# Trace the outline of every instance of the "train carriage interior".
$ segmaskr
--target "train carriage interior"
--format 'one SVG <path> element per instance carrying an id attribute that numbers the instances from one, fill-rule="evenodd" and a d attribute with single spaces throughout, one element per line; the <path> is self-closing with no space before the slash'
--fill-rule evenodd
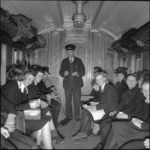
<path id="1" fill-rule="evenodd" d="M 15 122 L 13 132 L 9 127 L 9 116 L 12 120 L 11 110 L 15 111 L 14 118 L 18 115 L 18 111 L 25 112 L 25 106 L 22 111 L 18 104 L 25 104 L 24 98 L 28 96 L 28 105 L 31 109 L 31 104 L 36 104 L 32 101 L 36 97 L 36 101 L 39 105 L 35 108 L 40 108 L 42 117 L 44 109 L 49 108 L 51 117 L 50 126 L 51 134 L 46 134 L 48 127 L 43 123 L 41 117 L 39 123 L 40 130 L 37 130 L 33 125 L 38 119 L 28 121 L 23 113 L 25 128 L 24 136 L 33 142 L 38 147 L 34 148 L 49 149 L 109 149 L 113 148 L 120 149 L 126 148 L 129 149 L 134 147 L 136 142 L 140 145 L 137 149 L 142 145 L 145 149 L 149 149 L 149 129 L 143 132 L 142 128 L 149 120 L 149 116 L 145 110 L 149 110 L 144 102 L 149 103 L 149 94 L 144 94 L 144 88 L 149 88 L 149 75 L 150 71 L 149 66 L 150 5 L 150 1 L 105 1 L 83 0 L 85 1 L 73 0 L 62 1 L 60 0 L 1 0 L 0 12 L 1 26 L 0 28 L 1 32 L 1 68 L 0 73 L 1 83 L 1 111 L 2 115 L 7 112 L 8 117 L 3 125 L 1 122 L 1 137 L 4 136 L 1 140 L 1 149 L 11 149 L 12 142 L 15 149 L 26 149 L 28 144 L 18 142 L 17 135 L 23 135 L 15 132 L 16 128 Z M 134 125 L 133 120 L 137 117 L 140 124 L 140 134 L 132 130 L 132 136 L 121 130 L 127 128 L 126 122 L 121 124 L 118 120 L 116 124 L 110 113 L 115 110 L 117 119 L 121 116 L 119 113 L 123 113 L 126 121 L 130 124 Z M 13 99 L 11 91 L 16 91 L 7 86 L 9 82 L 16 80 L 16 85 L 23 85 L 28 91 L 26 95 L 20 91 L 21 98 Z M 17 78 L 20 72 L 15 74 L 12 70 L 21 65 L 28 68 L 28 74 L 23 71 L 24 77 L 22 80 Z M 105 124 L 107 119 L 111 120 L 111 128 L 104 142 L 103 131 L 106 127 Z M 40 80 L 44 83 L 45 90 L 43 90 L 36 79 L 39 72 L 44 74 Z M 100 101 L 95 101 L 91 94 L 93 89 L 97 92 L 100 97 Z M 135 77 L 136 87 L 140 89 L 137 93 L 130 88 L 135 83 L 128 81 Z M 136 98 L 132 96 L 123 96 L 127 90 L 140 95 Z M 124 89 L 119 84 L 123 81 L 119 81 L 119 74 L 124 75 Z M 33 83 L 35 83 L 35 90 L 31 92 L 32 98 L 30 98 L 30 88 Z M 30 84 L 27 80 L 29 74 L 35 77 Z M 117 94 L 117 99 L 110 91 L 114 89 Z M 134 102 L 135 99 L 146 98 L 146 100 Z M 8 131 L 9 136 L 7 139 L 4 130 Z M 59 105 L 59 113 L 56 107 L 56 100 Z M 119 122 L 120 124 L 120 131 L 116 129 Z M 94 72 L 96 67 L 99 67 L 100 71 Z M 139 81 L 143 82 L 138 87 Z M 132 107 L 132 113 L 128 110 Z M 130 145 L 131 140 L 135 143 Z M 135 105 L 128 102 L 133 101 Z M 35 91 L 36 96 L 32 97 Z M 35 131 L 29 134 L 28 131 Z M 46 89 L 51 91 L 46 93 Z M 126 98 L 126 102 L 121 102 Z M 101 115 L 101 119 L 96 119 Z M 124 133 L 124 138 L 120 133 Z M 133 138 L 125 138 L 125 136 L 131 137 Z M 138 108 L 139 105 L 144 109 Z M 23 133 L 22 129 L 17 128 Z M 65 69 L 69 66 L 69 70 Z M 44 100 L 43 96 L 47 96 Z M 10 109 L 6 107 L 10 105 Z M 142 111 L 134 111 L 140 109 Z M 5 106 L 8 110 L 6 112 Z M 44 75 L 47 75 L 45 79 Z M 101 82 L 104 82 L 103 86 Z M 48 138 L 50 142 L 47 142 Z M 137 139 L 142 141 L 136 141 Z"/>

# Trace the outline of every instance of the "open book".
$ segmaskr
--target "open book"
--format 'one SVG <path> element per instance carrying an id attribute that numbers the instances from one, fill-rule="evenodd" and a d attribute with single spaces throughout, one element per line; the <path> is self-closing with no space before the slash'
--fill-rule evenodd
<path id="1" fill-rule="evenodd" d="M 94 119 L 94 121 L 101 120 L 105 114 L 104 109 L 96 110 L 92 109 L 94 110 L 90 109 L 90 106 L 86 105 L 83 105 L 83 107 L 89 111 L 92 115 Z"/>

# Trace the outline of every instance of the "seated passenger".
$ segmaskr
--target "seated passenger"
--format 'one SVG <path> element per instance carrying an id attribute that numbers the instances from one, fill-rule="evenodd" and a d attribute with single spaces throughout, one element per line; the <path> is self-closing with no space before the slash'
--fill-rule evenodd
<path id="1" fill-rule="evenodd" d="M 112 127 L 109 134 L 105 144 L 104 149 L 118 149 L 122 146 L 128 142 L 135 140 L 139 140 L 140 139 L 144 141 L 145 138 L 149 137 L 149 103 L 150 105 L 149 98 L 149 80 L 147 80 L 143 82 L 142 87 L 142 91 L 145 98 L 142 102 L 141 100 L 139 103 L 139 105 L 133 113 L 129 114 L 123 114 L 125 119 L 131 119 L 131 121 L 114 122 L 112 123 Z"/>
<path id="2" fill-rule="evenodd" d="M 97 66 L 96 66 L 92 69 L 94 69 L 93 73 L 94 77 L 98 74 L 96 73 L 99 73 L 103 71 L 103 69 L 101 67 Z"/>
<path id="3" fill-rule="evenodd" d="M 101 131 L 100 130 L 101 142 L 93 149 L 97 149 L 103 147 L 109 133 L 111 127 L 112 121 L 114 121 L 122 119 L 120 113 L 117 115 L 119 111 L 126 113 L 130 113 L 134 111 L 138 105 L 138 102 L 144 99 L 143 94 L 141 94 L 140 89 L 137 85 L 137 78 L 135 74 L 129 74 L 127 77 L 127 81 L 126 81 L 128 88 L 123 93 L 121 97 L 121 101 L 115 109 L 114 111 L 110 112 L 108 117 L 102 121 L 100 125 Z"/>
<path id="4" fill-rule="evenodd" d="M 55 127 L 57 128 L 58 124 L 59 125 L 58 121 L 59 113 L 60 115 L 61 105 L 61 100 L 59 96 L 55 86 L 53 85 L 49 85 L 49 87 L 46 87 L 45 83 L 46 85 L 46 82 L 45 81 L 49 74 L 50 74 L 49 71 L 48 67 L 43 67 L 44 73 L 43 78 L 44 79 L 40 81 L 37 86 L 38 86 L 39 91 L 43 94 L 49 94 L 49 99 L 48 101 L 50 102 L 48 102 L 50 106 L 53 120 L 54 122 Z M 51 95 L 51 99 L 50 97 Z"/>
<path id="5" fill-rule="evenodd" d="M 116 90 L 118 95 L 118 99 L 120 103 L 122 92 L 127 89 L 126 78 L 127 74 L 126 70 L 127 68 L 122 67 L 118 67 L 115 71 L 117 77 L 117 81 L 118 81 L 115 86 L 116 86 Z"/>
<path id="6" fill-rule="evenodd" d="M 147 137 L 144 141 L 139 139 L 137 140 L 133 140 L 128 142 L 123 145 L 120 149 L 149 149 L 150 147 L 150 139 L 148 138 Z"/>
<path id="7" fill-rule="evenodd" d="M 8 82 L 2 89 L 2 94 L 4 97 L 4 99 L 8 99 L 10 102 L 12 107 L 11 107 L 12 110 L 13 108 L 15 112 L 18 111 L 22 111 L 28 109 L 33 109 L 41 107 L 41 118 L 38 120 L 25 120 L 26 127 L 27 133 L 35 132 L 36 131 L 37 132 L 36 136 L 37 140 L 37 145 L 40 145 L 41 141 L 43 141 L 44 147 L 48 149 L 52 149 L 51 134 L 50 121 L 51 119 L 50 112 L 47 106 L 49 106 L 41 100 L 40 101 L 38 100 L 30 101 L 28 93 L 28 89 L 27 87 L 34 81 L 35 75 L 33 70 L 28 69 L 25 65 L 21 64 L 14 64 L 8 73 L 10 78 Z M 9 109 L 10 107 L 9 108 L 6 104 L 5 106 L 5 110 Z"/>
<path id="8" fill-rule="evenodd" d="M 44 72 L 43 68 L 41 66 L 33 65 L 35 66 L 31 68 L 33 68 L 35 72 L 35 76 L 34 81 L 28 88 L 29 92 L 29 99 L 34 99 L 39 98 L 44 101 L 41 102 L 46 104 L 43 104 L 48 106 L 48 100 L 49 101 L 54 101 L 54 96 L 52 97 L 53 90 L 52 86 L 51 88 L 46 88 L 46 86 L 45 86 L 43 81 L 41 80 L 43 80 Z M 58 124 L 58 116 L 60 112 L 60 103 L 59 103 L 55 101 L 55 102 L 54 103 L 52 102 L 52 106 L 49 102 L 49 104 L 52 107 L 53 103 L 54 105 L 55 109 L 51 109 L 48 107 L 50 111 L 52 116 L 51 125 L 52 125 L 51 129 L 56 131 L 57 137 L 57 141 L 55 140 L 52 141 L 55 142 L 53 141 L 58 142 L 63 142 L 64 136 L 62 135 L 61 134 L 57 128 Z M 54 111 L 56 112 L 51 112 Z"/>
<path id="9" fill-rule="evenodd" d="M 15 129 L 15 122 L 14 118 L 15 114 L 11 114 L 13 113 L 11 111 L 8 115 L 5 112 L 6 116 L 5 115 L 1 113 L 1 126 L 2 124 L 1 129 L 1 149 L 38 149 L 38 147 L 34 141 L 30 138 L 27 136 L 22 132 L 17 129 Z M 9 100 L 8 103 L 6 104 L 9 104 Z M 6 117 L 7 116 L 7 119 Z"/>
<path id="10" fill-rule="evenodd" d="M 144 70 L 136 73 L 137 74 L 138 82 L 138 86 L 141 88 L 142 83 L 144 80 L 148 80 L 149 79 L 150 71 L 148 70 Z"/>
<path id="11" fill-rule="evenodd" d="M 96 120 L 95 119 L 96 118 L 92 118 L 101 116 L 100 117 L 99 119 L 97 118 L 96 121 L 97 121 L 97 119 L 100 120 L 104 117 L 106 117 L 109 113 L 115 109 L 118 103 L 118 97 L 115 88 L 110 84 L 108 84 L 108 78 L 106 72 L 102 71 L 102 72 L 97 74 L 96 77 L 96 81 L 97 83 L 101 89 L 101 103 L 95 106 L 90 106 L 85 109 L 82 110 L 82 116 L 81 127 L 79 133 L 78 133 L 74 135 L 74 139 L 77 139 L 88 136 L 87 135 L 88 130 L 89 132 L 91 122 Z M 92 115 L 93 111 L 96 112 L 100 113 L 95 116 Z"/>
<path id="12" fill-rule="evenodd" d="M 90 101 L 91 102 L 100 102 L 101 98 L 100 97 L 100 90 L 99 86 L 96 82 L 95 79 L 91 82 L 92 90 L 90 94 L 90 96 L 94 97 L 89 99 L 89 100 L 81 102 L 84 104 L 91 105 Z"/>

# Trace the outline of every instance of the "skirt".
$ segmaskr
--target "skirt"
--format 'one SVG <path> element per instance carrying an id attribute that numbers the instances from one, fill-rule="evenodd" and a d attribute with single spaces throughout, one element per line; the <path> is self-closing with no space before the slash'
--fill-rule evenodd
<path id="1" fill-rule="evenodd" d="M 143 140 L 147 137 L 149 136 L 149 132 L 147 131 L 142 131 L 142 129 L 140 129 L 137 127 L 130 121 L 131 122 L 113 122 L 112 125 L 112 131 L 116 140 L 118 147 L 120 147 L 124 144 L 132 140 L 138 140 L 143 139 Z"/>
<path id="2" fill-rule="evenodd" d="M 50 113 L 50 109 L 51 108 L 47 107 L 43 109 L 41 109 L 41 118 L 38 120 L 25 120 L 26 128 L 27 131 L 32 131 L 30 132 L 39 130 L 44 127 L 47 122 L 51 120 L 51 116 L 45 114 L 49 111 Z"/>

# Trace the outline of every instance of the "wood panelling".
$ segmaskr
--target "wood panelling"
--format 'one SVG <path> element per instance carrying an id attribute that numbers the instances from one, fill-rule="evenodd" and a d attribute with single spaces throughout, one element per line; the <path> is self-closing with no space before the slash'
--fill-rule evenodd
<path id="1" fill-rule="evenodd" d="M 0 85 L 4 85 L 6 82 L 6 73 L 7 59 L 7 45 L 3 44 L 1 44 L 1 80 Z"/>
<path id="2" fill-rule="evenodd" d="M 13 64 L 13 53 L 14 53 L 12 48 L 8 46 L 7 47 L 7 60 L 6 58 L 7 62 L 7 64 L 5 65 L 10 66 Z"/>
<path id="3" fill-rule="evenodd" d="M 150 69 L 149 62 L 149 50 L 148 52 L 144 52 L 143 55 L 143 66 L 142 64 L 143 69 Z"/>
<path id="4" fill-rule="evenodd" d="M 105 63 L 104 66 L 104 68 L 107 72 L 110 79 L 114 78 L 113 77 L 114 71 L 114 55 L 112 51 L 109 51 L 110 45 L 111 47 L 112 40 L 113 39 L 111 39 L 107 36 L 105 36 L 104 39 L 104 58 L 103 62 Z"/>

